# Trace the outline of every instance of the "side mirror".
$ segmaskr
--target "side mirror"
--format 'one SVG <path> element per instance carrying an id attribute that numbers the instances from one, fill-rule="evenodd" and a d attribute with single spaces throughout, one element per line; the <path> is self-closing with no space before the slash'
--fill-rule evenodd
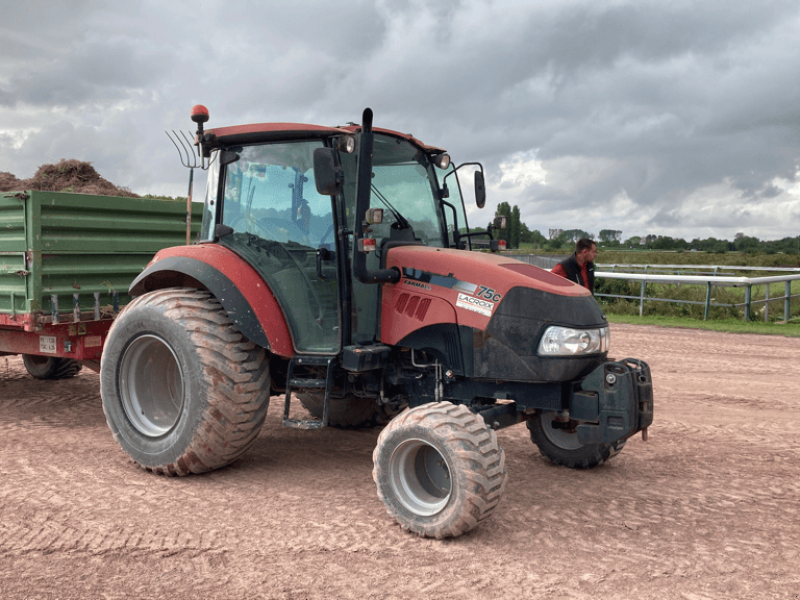
<path id="1" fill-rule="evenodd" d="M 322 195 L 337 195 L 341 190 L 341 182 L 342 178 L 341 169 L 337 166 L 336 155 L 336 151 L 331 148 L 318 148 L 314 150 L 313 158 L 315 183 L 318 193 Z"/>
<path id="2" fill-rule="evenodd" d="M 495 228 L 499 229 L 503 229 L 507 228 L 507 217 L 502 215 L 500 216 L 495 217 L 494 222 L 493 224 Z"/>
<path id="3" fill-rule="evenodd" d="M 476 198 L 476 203 L 478 207 L 482 209 L 485 205 L 486 199 L 486 193 L 483 173 L 480 171 L 475 171 L 474 178 L 474 186 Z"/>

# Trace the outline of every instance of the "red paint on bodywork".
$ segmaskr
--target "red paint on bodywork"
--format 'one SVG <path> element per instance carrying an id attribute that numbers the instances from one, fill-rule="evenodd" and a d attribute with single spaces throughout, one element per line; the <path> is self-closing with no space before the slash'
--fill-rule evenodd
<path id="1" fill-rule="evenodd" d="M 441 323 L 452 323 L 485 330 L 491 317 L 458 306 L 457 300 L 460 293 L 477 299 L 481 286 L 503 296 L 496 302 L 488 301 L 492 305 L 492 315 L 497 305 L 512 288 L 521 287 L 537 289 L 556 295 L 575 297 L 591 295 L 587 289 L 536 267 L 501 255 L 419 246 L 404 246 L 389 249 L 386 262 L 387 268 L 412 269 L 452 277 L 468 284 L 474 284 L 477 288 L 472 292 L 425 283 L 429 290 L 417 284 L 407 285 L 405 276 L 397 284 L 385 284 L 382 291 L 381 342 L 392 346 L 414 331 L 426 326 Z M 421 320 L 402 311 L 398 311 L 396 307 L 403 304 L 403 294 L 431 300 L 431 306 Z"/>
<path id="2" fill-rule="evenodd" d="M 83 321 L 76 323 L 69 322 L 55 325 L 48 323 L 37 326 L 36 331 L 24 331 L 20 328 L 14 329 L 9 329 L 10 321 L 4 321 L 0 327 L 0 352 L 15 354 L 26 354 L 68 358 L 81 361 L 95 359 L 99 360 L 105 339 L 113 322 L 111 318 L 97 321 Z M 41 352 L 41 336 L 55 338 L 55 347 L 53 352 Z M 27 322 L 35 322 L 39 315 L 33 314 L 17 315 Z M 70 351 L 66 351 L 66 341 L 72 342 Z"/>
<path id="3" fill-rule="evenodd" d="M 409 141 L 421 148 L 429 152 L 445 152 L 444 149 L 437 147 L 428 145 L 416 138 L 411 134 L 404 133 L 392 130 L 376 127 L 372 129 L 374 133 L 380 133 L 404 139 Z M 352 125 L 341 128 L 352 133 L 360 132 L 362 126 L 358 125 Z"/>
<path id="4" fill-rule="evenodd" d="M 284 357 L 294 357 L 294 350 L 287 322 L 275 296 L 267 284 L 254 268 L 232 251 L 218 244 L 200 244 L 192 246 L 182 246 L 170 248 L 158 252 L 150 264 L 154 264 L 160 260 L 169 257 L 185 257 L 201 261 L 218 270 L 230 279 L 252 308 L 264 331 L 270 344 L 270 351 Z"/>
<path id="5" fill-rule="evenodd" d="M 313 133 L 318 133 L 322 136 L 331 135 L 337 135 L 350 132 L 339 128 L 305 124 L 295 123 L 259 123 L 234 126 L 222 127 L 206 130 L 207 133 L 215 135 L 219 140 L 231 136 L 245 134 L 256 134 L 261 133 L 268 134 L 279 133 L 286 134 L 286 137 L 291 137 L 292 133 L 306 134 Z"/>
<path id="6" fill-rule="evenodd" d="M 246 134 L 262 134 L 266 137 L 273 138 L 277 134 L 290 139 L 293 135 L 299 137 L 308 137 L 318 135 L 322 137 L 345 134 L 354 134 L 360 132 L 362 126 L 356 125 L 351 125 L 343 127 L 332 127 L 295 123 L 259 123 L 222 127 L 206 130 L 206 134 L 211 134 L 224 143 L 226 137 L 236 136 Z M 428 152 L 445 152 L 442 148 L 425 144 L 410 134 L 382 128 L 373 128 L 373 132 L 380 133 L 407 140 Z"/>

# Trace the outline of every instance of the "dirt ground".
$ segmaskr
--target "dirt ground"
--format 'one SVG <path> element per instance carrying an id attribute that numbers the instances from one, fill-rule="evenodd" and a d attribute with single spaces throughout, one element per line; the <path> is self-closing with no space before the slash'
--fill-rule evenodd
<path id="1" fill-rule="evenodd" d="M 800 409 L 797 392 L 800 346 L 797 339 L 619 325 L 612 325 L 612 355 L 643 358 L 653 370 L 656 415 L 648 443 L 636 437 L 609 463 L 589 472 L 550 466 L 530 442 L 524 425 L 498 432 L 510 475 L 505 495 L 493 516 L 473 532 L 452 541 L 433 541 L 409 535 L 390 520 L 377 497 L 371 476 L 373 448 L 379 431 L 301 431 L 281 428 L 277 398 L 254 448 L 232 466 L 204 476 L 165 478 L 136 469 L 111 438 L 100 403 L 98 376 L 85 370 L 72 381 L 50 382 L 30 379 L 18 357 L 0 358 L 0 596 L 4 599 L 255 598 L 378 598 L 717 599 L 797 598 L 800 594 Z"/>

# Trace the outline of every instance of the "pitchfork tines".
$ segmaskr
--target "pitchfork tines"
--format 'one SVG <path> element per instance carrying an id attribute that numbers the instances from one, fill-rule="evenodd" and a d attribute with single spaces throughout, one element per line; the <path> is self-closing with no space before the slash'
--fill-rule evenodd
<path id="1" fill-rule="evenodd" d="M 196 145 L 192 139 L 191 135 L 181 130 L 177 131 L 173 130 L 171 132 L 165 131 L 166 135 L 177 149 L 183 166 L 192 170 L 199 168 L 203 170 L 207 170 L 213 162 L 216 157 L 216 153 L 209 158 L 202 157 L 202 151 L 198 145 L 197 152 L 192 151 L 192 146 Z"/>

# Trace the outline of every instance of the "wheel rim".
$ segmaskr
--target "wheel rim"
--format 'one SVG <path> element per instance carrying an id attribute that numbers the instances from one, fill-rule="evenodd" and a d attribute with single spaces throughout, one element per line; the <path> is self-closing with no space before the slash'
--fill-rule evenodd
<path id="1" fill-rule="evenodd" d="M 120 392 L 123 408 L 131 424 L 140 432 L 149 437 L 158 437 L 171 430 L 178 421 L 183 403 L 183 378 L 179 363 L 172 348 L 160 337 L 151 334 L 138 337 L 126 348 L 120 365 Z"/>
<path id="2" fill-rule="evenodd" d="M 397 498 L 406 509 L 419 516 L 431 516 L 437 514 L 448 504 L 452 491 L 451 475 L 447 461 L 435 447 L 420 439 L 411 439 L 403 442 L 395 450 L 391 458 L 390 469 L 391 484 Z"/>
<path id="3" fill-rule="evenodd" d="M 578 440 L 577 432 L 574 430 L 570 430 L 554 427 L 555 420 L 554 413 L 542 413 L 541 418 L 542 428 L 547 439 L 555 445 L 566 450 L 578 450 L 584 446 Z"/>

